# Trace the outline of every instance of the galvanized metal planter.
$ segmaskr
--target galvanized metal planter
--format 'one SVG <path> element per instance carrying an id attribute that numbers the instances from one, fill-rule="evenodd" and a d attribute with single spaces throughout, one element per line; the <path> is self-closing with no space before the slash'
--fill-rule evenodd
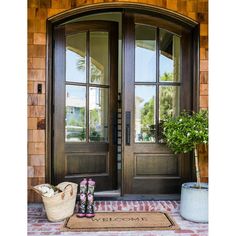
<path id="1" fill-rule="evenodd" d="M 180 210 L 180 214 L 184 219 L 195 222 L 207 223 L 208 221 L 208 184 L 206 183 L 200 183 L 201 187 L 202 188 L 196 188 L 197 183 L 195 182 L 188 182 L 190 183 L 186 183 L 182 184 L 181 195 Z"/>

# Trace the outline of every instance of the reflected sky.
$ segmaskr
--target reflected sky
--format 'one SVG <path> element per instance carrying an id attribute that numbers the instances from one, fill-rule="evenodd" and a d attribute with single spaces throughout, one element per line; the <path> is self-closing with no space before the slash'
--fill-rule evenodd
<path id="1" fill-rule="evenodd" d="M 145 104 L 145 103 L 150 101 L 153 96 L 155 97 L 155 86 L 149 85 L 145 86 L 147 85 L 136 85 L 135 88 L 135 96 L 141 98 L 142 100 L 143 101 L 138 104 Z"/>
<path id="2" fill-rule="evenodd" d="M 78 67 L 78 63 L 80 60 L 84 60 L 84 57 L 83 57 L 76 53 L 72 51 L 67 49 L 66 52 L 66 79 L 67 81 L 78 82 L 86 82 L 86 70 L 79 70 Z"/>
<path id="3" fill-rule="evenodd" d="M 135 81 L 138 82 L 142 81 L 145 82 L 145 81 L 154 82 L 156 81 L 156 51 L 154 46 L 154 50 L 153 50 L 138 46 L 136 46 L 135 51 Z M 153 41 L 146 40 L 142 42 L 144 42 L 148 44 L 149 42 L 153 43 Z"/>
<path id="4" fill-rule="evenodd" d="M 160 54 L 160 70 L 159 68 L 160 77 L 163 76 L 164 73 L 171 73 L 173 72 L 173 68 L 174 64 L 173 65 L 173 60 L 168 58 L 169 57 L 164 56 Z"/>
<path id="5" fill-rule="evenodd" d="M 86 91 L 84 86 L 77 86 L 71 85 L 67 85 L 66 88 L 66 96 L 72 98 L 81 100 L 85 100 L 85 93 Z"/>

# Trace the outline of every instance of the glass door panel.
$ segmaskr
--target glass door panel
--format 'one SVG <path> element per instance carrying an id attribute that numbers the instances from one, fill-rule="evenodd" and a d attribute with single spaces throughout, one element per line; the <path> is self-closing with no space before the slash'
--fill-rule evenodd
<path id="1" fill-rule="evenodd" d="M 135 89 L 135 136 L 134 138 L 136 143 L 148 142 L 152 143 L 159 142 L 158 138 L 161 132 L 160 128 L 164 115 L 178 115 L 179 111 L 180 95 L 180 37 L 168 31 L 155 27 L 143 24 L 135 24 L 135 51 L 134 49 L 135 63 L 134 83 Z M 157 97 L 157 91 L 159 95 Z"/>
<path id="2" fill-rule="evenodd" d="M 162 29 L 160 29 L 160 52 L 159 50 L 160 58 L 160 70 L 159 68 L 160 74 L 160 81 L 180 82 L 180 37 Z"/>
<path id="3" fill-rule="evenodd" d="M 80 33 L 69 35 L 66 38 L 66 81 L 76 82 L 80 82 L 85 83 L 86 81 L 86 32 L 82 32 L 84 33 Z"/>
<path id="4" fill-rule="evenodd" d="M 156 118 L 155 120 L 156 114 L 156 86 L 148 85 L 136 85 L 135 88 L 135 142 L 155 142 L 155 130 Z"/>
<path id="5" fill-rule="evenodd" d="M 108 65 L 108 61 L 109 37 L 108 32 L 90 32 L 90 80 L 89 78 L 90 83 L 108 85 L 108 70 L 109 66 Z"/>
<path id="6" fill-rule="evenodd" d="M 90 87 L 89 92 L 89 141 L 103 142 L 107 142 L 108 140 L 108 88 L 107 88 Z"/>
<path id="7" fill-rule="evenodd" d="M 156 80 L 156 29 L 153 27 L 151 27 L 143 25 L 136 24 L 135 27 L 135 81 L 138 82 L 155 82 Z"/>
<path id="8" fill-rule="evenodd" d="M 84 86 L 79 86 L 67 85 L 66 88 L 66 94 L 65 125 L 65 141 L 74 142 L 82 142 L 86 141 L 86 87 Z"/>
<path id="9" fill-rule="evenodd" d="M 159 89 L 159 121 L 163 120 L 166 115 L 176 116 L 179 114 L 180 110 L 180 90 L 179 86 L 160 86 Z"/>
<path id="10" fill-rule="evenodd" d="M 109 99 L 109 92 L 110 88 L 109 83 L 109 32 L 87 30 L 89 31 L 68 35 L 66 37 L 66 89 L 65 138 L 66 142 L 108 142 L 108 134 L 109 130 L 108 123 L 109 111 L 108 113 Z M 86 42 L 90 42 L 87 46 Z"/>

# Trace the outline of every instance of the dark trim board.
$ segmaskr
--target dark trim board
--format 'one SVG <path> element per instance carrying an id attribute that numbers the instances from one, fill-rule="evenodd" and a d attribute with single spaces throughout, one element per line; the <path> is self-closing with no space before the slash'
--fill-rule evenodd
<path id="1" fill-rule="evenodd" d="M 46 25 L 46 44 L 47 42 L 46 49 L 46 101 L 46 128 L 45 147 L 46 149 L 45 154 L 46 152 L 45 171 L 46 175 L 45 176 L 45 181 L 49 183 L 51 183 L 51 179 L 52 171 L 51 173 L 52 165 L 52 139 L 53 135 L 52 128 L 52 122 L 53 104 L 52 100 L 53 96 L 53 40 L 52 36 L 53 32 L 53 26 L 51 22 L 47 20 Z"/>
<path id="2" fill-rule="evenodd" d="M 53 45 L 54 45 L 52 33 L 56 25 L 63 24 L 70 20 L 90 14 L 110 12 L 122 12 L 139 13 L 148 15 L 154 17 L 162 18 L 166 20 L 171 20 L 185 27 L 192 32 L 192 54 L 193 62 L 195 66 L 193 72 L 193 78 L 191 86 L 192 88 L 193 100 L 191 101 L 193 110 L 198 110 L 199 104 L 198 100 L 199 92 L 199 24 L 191 19 L 169 10 L 144 4 L 135 3 L 99 3 L 72 9 L 49 18 L 47 21 L 47 44 L 46 51 L 47 49 L 46 62 L 46 146 L 46 182 L 52 183 L 52 176 L 53 172 L 52 168 L 53 164 L 52 162 L 53 150 L 53 126 L 52 119 L 54 110 L 53 97 Z M 120 200 L 131 200 L 133 199 L 138 200 L 146 198 L 159 200 L 162 199 L 169 199 L 168 195 L 145 195 L 147 196 L 142 195 L 124 195 L 116 198 Z M 121 195 L 123 194 L 123 188 L 121 191 Z M 109 200 L 106 196 L 105 199 Z"/>
<path id="3" fill-rule="evenodd" d="M 199 99 L 198 99 L 200 95 L 200 84 L 199 80 L 200 76 L 200 55 L 199 51 L 200 45 L 200 26 L 198 23 L 193 29 L 193 40 L 192 38 L 193 46 L 192 44 L 193 50 L 193 57 L 195 65 L 193 68 L 193 74 L 194 78 L 193 79 L 193 89 L 192 94 L 193 92 L 193 109 L 194 111 L 198 111 L 199 109 Z"/>

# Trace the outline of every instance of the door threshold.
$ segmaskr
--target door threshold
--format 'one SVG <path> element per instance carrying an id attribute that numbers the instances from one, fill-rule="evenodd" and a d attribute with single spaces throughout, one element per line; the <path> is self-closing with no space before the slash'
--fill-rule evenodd
<path id="1" fill-rule="evenodd" d="M 116 189 L 118 190 L 111 190 L 105 191 L 95 192 L 94 194 L 95 198 L 112 198 L 119 197 L 121 196 L 121 192 L 120 189 Z"/>
<path id="2" fill-rule="evenodd" d="M 130 194 L 121 196 L 119 192 L 112 193 L 107 191 L 105 192 L 103 192 L 95 193 L 95 201 L 179 201 L 180 199 L 180 194 L 164 194 L 148 195 Z M 77 197 L 78 197 L 79 200 L 79 194 Z"/>
<path id="3" fill-rule="evenodd" d="M 114 201 L 119 199 L 121 196 L 121 192 L 119 188 L 118 190 L 114 190 L 102 191 L 95 191 L 94 196 L 95 200 L 114 200 Z M 79 200 L 79 194 L 77 194 L 77 200 Z"/>
<path id="4" fill-rule="evenodd" d="M 179 201 L 180 199 L 180 194 L 126 194 L 122 196 L 120 196 L 118 200 L 136 201 L 159 201 L 163 200 L 168 201 Z"/>
<path id="5" fill-rule="evenodd" d="M 121 190 L 119 189 L 117 190 L 112 190 L 96 192 L 94 194 L 95 200 L 101 201 L 99 200 L 108 201 L 163 201 L 161 200 L 170 201 L 179 201 L 180 199 L 180 194 L 129 194 L 121 195 Z M 79 199 L 79 193 L 77 196 L 77 199 Z"/>

